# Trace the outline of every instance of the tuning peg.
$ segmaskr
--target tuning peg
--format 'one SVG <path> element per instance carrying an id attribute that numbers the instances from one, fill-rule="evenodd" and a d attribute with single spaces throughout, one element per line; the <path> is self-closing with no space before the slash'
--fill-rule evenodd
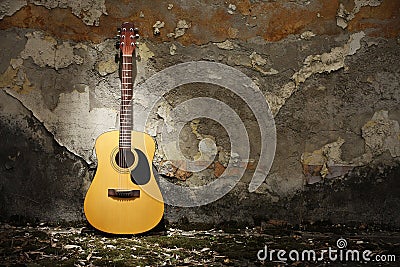
<path id="1" fill-rule="evenodd" d="M 118 40 L 116 43 L 116 49 L 119 49 L 120 47 L 120 42 Z"/>
<path id="2" fill-rule="evenodd" d="M 121 28 L 119 26 L 117 29 L 118 34 L 122 33 L 121 32 Z"/>
<path id="3" fill-rule="evenodd" d="M 121 35 L 119 34 L 115 36 L 117 37 L 116 38 L 120 39 Z"/>
<path id="4" fill-rule="evenodd" d="M 119 54 L 115 54 L 115 63 L 118 63 L 120 60 Z"/>
<path id="5" fill-rule="evenodd" d="M 140 36 L 137 34 L 133 35 L 130 35 L 130 38 L 133 39 L 138 39 Z"/>
<path id="6" fill-rule="evenodd" d="M 137 34 L 139 33 L 139 29 L 138 28 L 134 28 L 134 33 Z"/>
<path id="7" fill-rule="evenodd" d="M 135 47 L 138 47 L 140 43 L 137 41 L 135 43 Z"/>

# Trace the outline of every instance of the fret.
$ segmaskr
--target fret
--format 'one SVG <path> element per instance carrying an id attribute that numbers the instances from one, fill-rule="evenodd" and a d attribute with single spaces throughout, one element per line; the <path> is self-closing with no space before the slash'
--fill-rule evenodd
<path id="1" fill-rule="evenodd" d="M 130 54 L 122 55 L 122 60 L 121 91 L 120 116 L 120 122 L 119 131 L 120 129 L 119 138 L 119 144 L 121 148 L 131 148 L 131 142 L 133 114 L 131 102 L 132 100 L 134 79 L 133 74 L 133 67 L 135 56 Z"/>

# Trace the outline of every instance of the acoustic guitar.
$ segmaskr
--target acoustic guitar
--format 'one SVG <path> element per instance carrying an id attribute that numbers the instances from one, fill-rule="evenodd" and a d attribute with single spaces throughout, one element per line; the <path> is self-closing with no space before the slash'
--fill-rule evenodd
<path id="1" fill-rule="evenodd" d="M 155 144 L 152 138 L 145 133 L 132 131 L 132 121 L 133 117 L 131 104 L 134 79 L 136 75 L 135 49 L 137 45 L 138 31 L 132 23 L 123 23 L 119 31 L 119 40 L 116 46 L 119 52 L 121 87 L 120 123 L 119 130 L 104 133 L 97 138 L 95 145 L 95 149 L 98 161 L 97 171 L 85 197 L 84 206 L 84 213 L 89 223 L 94 227 L 104 232 L 115 234 L 136 234 L 145 232 L 155 227 L 161 220 L 164 210 L 163 198 L 153 173 L 152 162 L 155 150 Z"/>

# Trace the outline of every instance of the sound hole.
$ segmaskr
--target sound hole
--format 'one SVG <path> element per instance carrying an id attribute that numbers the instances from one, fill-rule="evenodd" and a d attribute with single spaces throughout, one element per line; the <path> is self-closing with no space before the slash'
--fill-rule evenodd
<path id="1" fill-rule="evenodd" d="M 133 165 L 135 159 L 134 155 L 130 149 L 120 149 L 115 158 L 117 165 L 122 168 L 127 168 Z"/>

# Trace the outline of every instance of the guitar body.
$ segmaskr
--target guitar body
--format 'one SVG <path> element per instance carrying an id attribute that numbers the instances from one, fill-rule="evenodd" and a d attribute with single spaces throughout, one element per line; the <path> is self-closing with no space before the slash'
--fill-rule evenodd
<path id="1" fill-rule="evenodd" d="M 152 165 L 152 161 L 155 150 L 155 144 L 152 138 L 148 135 L 144 133 L 132 131 L 131 136 L 132 143 L 131 146 L 134 157 L 134 161 L 126 166 L 120 167 L 118 162 L 119 144 L 119 131 L 112 131 L 102 134 L 97 138 L 95 148 L 98 161 L 98 167 L 94 178 L 86 195 L 84 203 L 84 211 L 87 219 L 92 226 L 104 232 L 115 234 L 135 234 L 145 232 L 156 226 L 160 221 L 163 215 L 164 209 L 164 205 L 162 195 L 153 174 Z"/>

